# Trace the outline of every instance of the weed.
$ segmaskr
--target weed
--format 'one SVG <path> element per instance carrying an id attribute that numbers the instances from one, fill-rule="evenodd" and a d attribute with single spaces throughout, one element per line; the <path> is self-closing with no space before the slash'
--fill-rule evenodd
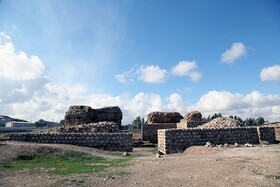
<path id="1" fill-rule="evenodd" d="M 120 156 L 120 158 L 114 159 L 107 159 L 100 157 L 95 157 L 91 155 L 84 153 L 72 151 L 62 153 L 53 153 L 48 155 L 44 155 L 30 156 L 22 155 L 18 156 L 15 160 L 7 165 L 0 165 L 0 170 L 19 170 L 28 169 L 28 171 L 38 171 L 38 170 L 47 172 L 55 174 L 65 175 L 82 173 L 95 172 L 99 172 L 104 170 L 109 167 L 116 167 L 123 166 L 127 165 L 130 160 L 136 156 Z"/>

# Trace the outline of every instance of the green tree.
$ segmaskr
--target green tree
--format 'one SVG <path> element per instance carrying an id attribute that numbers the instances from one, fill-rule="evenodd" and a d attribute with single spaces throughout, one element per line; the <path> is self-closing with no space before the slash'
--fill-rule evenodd
<path id="1" fill-rule="evenodd" d="M 260 117 L 256 119 L 255 122 L 256 125 L 259 126 L 263 125 L 264 123 L 265 122 L 263 117 Z"/>
<path id="2" fill-rule="evenodd" d="M 136 129 L 140 129 L 141 127 L 142 122 L 140 116 L 137 116 L 136 119 L 135 118 L 132 122 L 132 124 Z"/>

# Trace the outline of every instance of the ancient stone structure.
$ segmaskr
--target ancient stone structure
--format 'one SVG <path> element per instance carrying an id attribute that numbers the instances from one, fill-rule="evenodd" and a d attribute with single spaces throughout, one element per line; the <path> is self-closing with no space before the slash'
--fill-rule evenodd
<path id="1" fill-rule="evenodd" d="M 176 112 L 151 112 L 153 113 L 149 113 L 147 117 L 148 117 L 148 124 L 152 124 L 165 123 L 176 123 L 180 121 L 183 117 L 180 113 Z"/>
<path id="2" fill-rule="evenodd" d="M 184 117 L 181 121 L 188 122 L 198 122 L 202 121 L 202 114 L 198 111 L 191 111 L 193 112 L 186 113 Z"/>
<path id="3" fill-rule="evenodd" d="M 45 133 L 92 133 L 111 132 L 116 132 L 120 131 L 118 124 L 116 122 L 112 122 L 104 121 L 102 122 L 94 123 L 77 125 L 73 126 L 61 126 L 53 128 L 43 130 L 42 132 Z"/>
<path id="4" fill-rule="evenodd" d="M 273 127 L 234 127 L 230 128 L 208 128 L 202 129 L 204 128 L 174 129 L 166 129 L 158 130 L 158 150 L 163 154 L 168 154 L 172 153 L 183 152 L 187 148 L 191 146 L 198 145 L 205 145 L 208 141 L 214 144 L 236 144 L 234 143 L 243 144 L 248 143 L 253 144 L 257 144 L 261 141 L 267 141 L 270 143 L 275 143 L 275 131 Z"/>
<path id="5" fill-rule="evenodd" d="M 122 112 L 118 106 L 106 107 L 98 109 L 93 109 L 89 106 L 70 106 L 68 110 L 65 114 L 65 126 L 72 126 L 85 124 L 96 123 L 104 121 L 108 121 L 115 122 L 118 124 L 120 130 L 121 126 L 122 114 Z"/>
<path id="6" fill-rule="evenodd" d="M 44 130 L 40 132 L 31 133 L 15 134 L 8 134 L 10 140 L 21 141 L 33 142 L 40 143 L 51 143 L 70 144 L 79 145 L 98 148 L 107 150 L 116 151 L 132 151 L 132 133 L 122 132 L 120 126 L 121 128 L 122 113 L 119 107 L 107 107 L 99 109 L 93 109 L 88 106 L 71 106 L 68 110 L 65 115 L 65 125 L 63 126 L 53 128 Z"/>
<path id="7" fill-rule="evenodd" d="M 205 123 L 206 122 L 202 121 L 202 114 L 198 111 L 191 111 L 193 112 L 186 113 L 183 119 L 182 118 L 178 124 L 177 122 L 177 127 L 178 129 L 193 128 L 201 125 Z"/>
<path id="8" fill-rule="evenodd" d="M 144 141 L 148 141 L 152 143 L 157 143 L 158 141 L 158 139 L 157 130 L 162 129 L 167 129 L 176 128 L 176 123 L 155 123 L 151 125 L 147 124 L 142 126 L 142 140 Z"/>
<path id="9" fill-rule="evenodd" d="M 31 142 L 42 143 L 48 143 L 69 144 L 78 145 L 92 147 L 112 151 L 125 151 L 129 152 L 132 151 L 132 133 L 118 132 L 120 133 L 56 133 L 52 134 L 44 133 L 24 133 L 20 134 L 16 133 L 8 135 L 10 140 L 19 141 Z"/>

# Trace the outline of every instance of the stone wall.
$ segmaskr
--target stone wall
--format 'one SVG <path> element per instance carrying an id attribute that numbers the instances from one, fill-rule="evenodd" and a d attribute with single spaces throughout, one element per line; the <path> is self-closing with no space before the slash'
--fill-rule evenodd
<path id="1" fill-rule="evenodd" d="M 41 143 L 47 143 L 68 144 L 79 145 L 84 146 L 113 151 L 132 151 L 132 133 L 126 133 L 122 132 L 120 133 L 64 133 L 50 134 L 22 133 L 18 134 L 14 133 L 9 135 L 9 140 L 18 141 L 32 142 Z"/>
<path id="2" fill-rule="evenodd" d="M 273 125 L 273 126 L 275 129 L 275 133 L 276 141 L 280 142 L 280 125 Z"/>
<path id="3" fill-rule="evenodd" d="M 234 128 L 225 128 L 215 129 L 211 128 L 207 129 L 199 129 L 195 128 L 191 129 L 168 129 L 158 130 L 158 149 L 160 153 L 166 154 L 182 152 L 187 148 L 191 146 L 198 145 L 205 145 L 209 141 L 214 144 L 223 144 L 225 143 L 232 144 L 236 143 L 241 144 L 249 143 L 254 144 L 258 144 L 260 141 L 259 136 L 263 140 L 269 140 L 271 143 L 275 141 L 274 128 L 267 129 L 267 127 L 258 128 L 256 127 L 236 127 Z"/>
<path id="4" fill-rule="evenodd" d="M 151 124 L 143 125 L 142 128 L 142 140 L 144 141 L 148 141 L 152 143 L 157 143 L 158 141 L 158 137 L 157 130 L 160 129 L 170 129 L 175 128 L 176 130 L 176 123 L 153 123 L 155 124 Z"/>
<path id="5" fill-rule="evenodd" d="M 177 129 L 181 129 L 192 128 L 197 127 L 201 125 L 207 123 L 203 121 L 192 121 L 184 122 L 186 121 L 182 121 L 178 123 L 177 124 Z"/>
<path id="6" fill-rule="evenodd" d="M 260 127 L 258 128 L 259 140 L 262 141 L 266 141 L 270 143 L 276 143 L 275 128 L 271 127 Z"/>

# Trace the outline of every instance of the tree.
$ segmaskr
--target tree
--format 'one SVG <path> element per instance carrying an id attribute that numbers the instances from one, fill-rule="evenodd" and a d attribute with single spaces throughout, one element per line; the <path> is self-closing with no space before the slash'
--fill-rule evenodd
<path id="1" fill-rule="evenodd" d="M 255 120 L 255 124 L 258 126 L 262 126 L 264 123 L 265 122 L 263 117 L 260 117 Z"/>
<path id="2" fill-rule="evenodd" d="M 142 124 L 140 116 L 137 116 L 136 119 L 135 118 L 132 122 L 132 124 L 136 129 L 140 129 L 141 128 L 141 124 Z"/>

